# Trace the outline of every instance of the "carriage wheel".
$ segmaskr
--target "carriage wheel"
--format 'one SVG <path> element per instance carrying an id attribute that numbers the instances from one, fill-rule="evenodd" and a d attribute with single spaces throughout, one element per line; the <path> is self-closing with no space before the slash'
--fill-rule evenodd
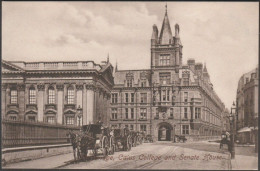
<path id="1" fill-rule="evenodd" d="M 106 136 L 104 136 L 102 142 L 102 147 L 103 155 L 105 158 L 108 154 L 108 150 L 109 146 L 108 145 L 108 141 Z"/>
<path id="2" fill-rule="evenodd" d="M 96 147 L 92 150 L 94 159 L 96 159 L 97 153 L 97 148 Z"/>
<path id="3" fill-rule="evenodd" d="M 127 137 L 126 148 L 127 152 L 128 151 L 131 149 L 130 138 L 131 137 Z"/>
<path id="4" fill-rule="evenodd" d="M 114 154 L 115 151 L 114 142 L 111 136 L 110 139 L 110 154 Z"/>

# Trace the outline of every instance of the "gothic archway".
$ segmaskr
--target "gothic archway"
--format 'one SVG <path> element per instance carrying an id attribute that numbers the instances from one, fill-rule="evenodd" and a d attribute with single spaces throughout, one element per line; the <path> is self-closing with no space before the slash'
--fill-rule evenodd
<path id="1" fill-rule="evenodd" d="M 173 136 L 174 132 L 172 125 L 166 122 L 161 122 L 163 123 L 158 124 L 158 141 L 171 141 L 174 135 Z"/>

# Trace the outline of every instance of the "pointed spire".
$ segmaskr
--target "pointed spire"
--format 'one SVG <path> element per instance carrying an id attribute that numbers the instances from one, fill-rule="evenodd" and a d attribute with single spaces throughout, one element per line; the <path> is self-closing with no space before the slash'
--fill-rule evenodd
<path id="1" fill-rule="evenodd" d="M 107 63 L 109 63 L 109 52 L 107 58 Z"/>
<path id="2" fill-rule="evenodd" d="M 207 74 L 206 62 L 204 62 L 204 67 L 203 72 L 206 72 Z"/>
<path id="3" fill-rule="evenodd" d="M 171 44 L 172 42 L 172 33 L 171 29 L 170 24 L 167 13 L 167 3 L 165 7 L 166 7 L 166 9 L 164 19 L 163 21 L 161 30 L 160 35 L 160 43 L 163 44 Z"/>
<path id="4" fill-rule="evenodd" d="M 165 6 L 166 10 L 166 15 L 167 13 L 167 1 Z"/>
<path id="5" fill-rule="evenodd" d="M 118 65 L 117 67 L 118 63 L 117 65 L 117 60 L 116 58 L 116 62 L 115 71 L 119 70 L 118 69 Z"/>

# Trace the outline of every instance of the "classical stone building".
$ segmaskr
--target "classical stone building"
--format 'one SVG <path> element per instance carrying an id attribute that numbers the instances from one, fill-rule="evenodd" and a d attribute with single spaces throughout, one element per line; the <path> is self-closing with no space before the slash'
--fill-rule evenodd
<path id="1" fill-rule="evenodd" d="M 16 120 L 25 120 L 71 125 L 81 125 L 96 122 L 100 120 L 107 125 L 109 119 L 107 117 L 110 111 L 110 97 L 112 88 L 114 84 L 113 75 L 113 68 L 109 61 L 103 62 L 102 66 L 92 61 L 62 62 L 14 62 L 2 60 L 2 104 L 1 106 L 2 118 L 6 118 Z"/>
<path id="2" fill-rule="evenodd" d="M 238 83 L 237 94 L 236 100 L 237 102 L 237 117 L 236 121 L 237 139 L 242 143 L 254 143 L 256 140 L 254 130 L 258 129 L 258 103 L 259 105 L 258 96 L 258 83 L 259 79 L 258 66 L 255 69 L 247 73 L 242 75 Z"/>
<path id="3" fill-rule="evenodd" d="M 212 136 L 220 135 L 222 128 L 222 114 L 226 108 L 215 92 L 205 65 L 198 63 L 193 59 L 189 59 L 185 66 L 182 61 L 183 51 L 183 46 L 180 39 L 180 28 L 178 24 L 175 25 L 175 35 L 173 36 L 167 12 L 166 10 L 160 33 L 156 25 L 153 26 L 151 42 L 151 64 L 150 69 L 130 70 L 118 70 L 117 65 L 115 70 L 114 79 L 115 85 L 112 91 L 111 100 L 111 108 L 110 125 L 113 127 L 127 127 L 133 130 L 142 131 L 153 135 L 155 140 L 173 140 L 174 135 L 184 135 L 189 138 L 194 139 L 204 136 Z"/>

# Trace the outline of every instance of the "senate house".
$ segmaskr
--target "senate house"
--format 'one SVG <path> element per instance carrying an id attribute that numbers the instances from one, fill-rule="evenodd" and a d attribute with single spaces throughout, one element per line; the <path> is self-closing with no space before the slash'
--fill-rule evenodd
<path id="1" fill-rule="evenodd" d="M 46 122 L 51 124 L 74 125 L 78 126 L 101 121 L 107 126 L 122 128 L 128 127 L 131 130 L 142 131 L 153 136 L 155 141 L 172 141 L 175 135 L 185 135 L 188 139 L 195 140 L 201 137 L 214 136 L 220 135 L 222 130 L 222 117 L 225 110 L 225 106 L 215 92 L 208 73 L 206 65 L 189 58 L 186 64 L 183 61 L 183 46 L 181 42 L 180 27 L 177 23 L 172 30 L 166 10 L 161 29 L 159 33 L 157 25 L 152 26 L 150 68 L 148 69 L 132 70 L 120 70 L 116 64 L 114 69 L 108 59 L 100 64 L 90 61 L 30 62 L 10 61 L 2 60 L 2 118 L 6 118 L 14 120 L 24 120 L 42 122 Z"/>

